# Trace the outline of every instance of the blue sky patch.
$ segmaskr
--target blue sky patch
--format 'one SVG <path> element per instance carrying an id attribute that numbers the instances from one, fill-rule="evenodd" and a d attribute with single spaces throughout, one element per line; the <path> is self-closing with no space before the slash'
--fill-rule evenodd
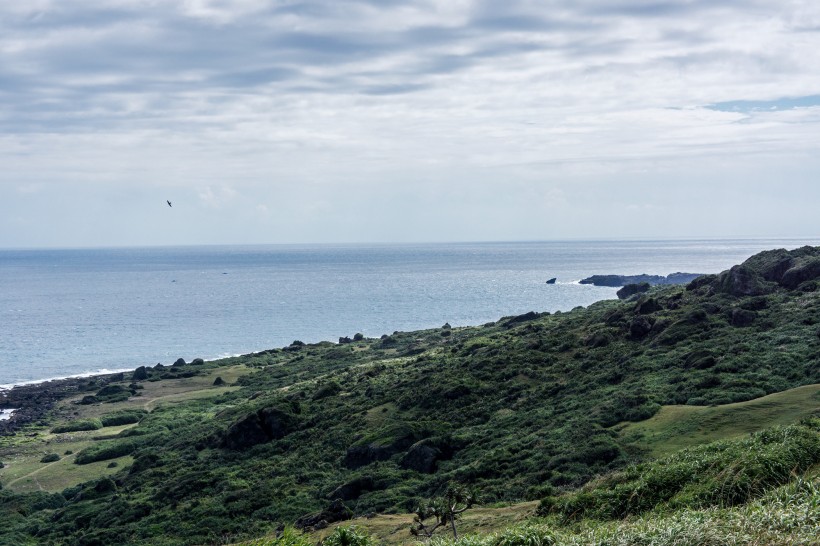
<path id="1" fill-rule="evenodd" d="M 778 111 L 820 106 L 820 95 L 812 95 L 810 96 L 783 98 L 765 101 L 752 101 L 744 100 L 721 102 L 707 105 L 706 108 L 719 111 L 744 113 L 770 111 Z"/>

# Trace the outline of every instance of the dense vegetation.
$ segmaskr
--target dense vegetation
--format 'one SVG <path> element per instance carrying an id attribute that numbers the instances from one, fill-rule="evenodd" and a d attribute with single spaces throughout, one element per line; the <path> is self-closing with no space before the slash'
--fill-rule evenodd
<path id="1" fill-rule="evenodd" d="M 264 535 L 293 523 L 308 527 L 354 514 L 410 511 L 454 482 L 479 488 L 485 502 L 540 500 L 543 517 L 556 519 L 641 517 L 662 505 L 682 510 L 680 518 L 697 517 L 698 510 L 757 502 L 795 474 L 820 462 L 817 421 L 761 433 L 743 441 L 696 448 L 661 466 L 641 462 L 649 453 L 638 437 L 620 435 L 618 423 L 648 419 L 664 405 L 720 405 L 749 400 L 802 385 L 820 383 L 820 249 L 765 252 L 719 276 L 704 276 L 685 286 L 656 287 L 627 301 L 606 301 L 567 313 L 531 313 L 472 328 L 441 328 L 366 339 L 359 335 L 335 343 L 301 344 L 214 363 L 138 370 L 128 388 L 112 389 L 85 403 L 113 407 L 139 391 L 139 382 L 161 381 L 244 364 L 250 371 L 220 395 L 158 406 L 149 413 L 131 410 L 57 423 L 53 430 L 57 435 L 132 423 L 119 434 L 99 437 L 74 456 L 75 465 L 94 464 L 130 456 L 134 461 L 111 474 L 55 493 L 0 493 L 0 543 L 99 544 L 209 544 Z M 748 470 L 747 480 L 728 487 L 721 470 L 736 464 Z M 575 490 L 601 474 L 607 487 Z M 717 472 L 705 481 L 691 482 L 694 470 Z"/>

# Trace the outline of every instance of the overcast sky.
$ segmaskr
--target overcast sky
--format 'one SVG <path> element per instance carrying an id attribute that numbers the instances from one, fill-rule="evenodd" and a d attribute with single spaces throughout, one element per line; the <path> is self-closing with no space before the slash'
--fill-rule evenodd
<path id="1" fill-rule="evenodd" d="M 820 3 L 815 0 L 428 0 L 28 0 L 0 3 L 0 247 L 34 247 L 254 243 L 460 241 L 640 237 L 776 237 L 820 235 Z"/>

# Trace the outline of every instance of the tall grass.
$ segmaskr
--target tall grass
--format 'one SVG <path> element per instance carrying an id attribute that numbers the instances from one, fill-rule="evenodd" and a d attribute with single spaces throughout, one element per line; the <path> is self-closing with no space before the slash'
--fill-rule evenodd
<path id="1" fill-rule="evenodd" d="M 729 507 L 745 503 L 759 497 L 773 487 L 781 485 L 820 462 L 820 420 L 812 419 L 796 425 L 767 429 L 739 441 L 723 441 L 684 450 L 659 461 L 637 465 L 589 484 L 582 491 L 559 497 L 547 497 L 538 508 L 541 515 L 557 514 L 566 519 L 594 518 L 601 519 L 620 519 L 660 509 L 699 508 L 710 506 Z"/>

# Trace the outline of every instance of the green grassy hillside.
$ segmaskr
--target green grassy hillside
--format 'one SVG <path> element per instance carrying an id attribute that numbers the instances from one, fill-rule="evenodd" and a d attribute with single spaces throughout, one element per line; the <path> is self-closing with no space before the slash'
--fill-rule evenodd
<path id="1" fill-rule="evenodd" d="M 0 461 L 12 461 L 0 473 L 0 539 L 58 544 L 212 544 L 264 535 L 295 522 L 306 528 L 351 515 L 406 513 L 453 482 L 478 487 L 485 503 L 563 498 L 591 480 L 684 447 L 791 422 L 817 412 L 816 385 L 820 383 L 820 293 L 817 289 L 820 249 L 766 252 L 719 276 L 703 277 L 686 286 L 658 287 L 634 300 L 603 302 L 567 313 L 531 313 L 472 328 L 439 328 L 340 343 L 299 344 L 200 366 L 148 370 L 137 382 L 124 377 L 123 390 L 140 396 L 101 394 L 93 404 L 67 402 L 53 414 L 49 428 L 34 428 L 0 442 Z M 62 424 L 103 417 L 126 408 L 148 411 L 122 431 L 56 432 Z M 33 454 L 63 453 L 56 446 L 73 444 L 70 462 L 40 463 Z M 67 464 L 90 469 L 86 475 L 61 471 Z M 229 385 L 213 385 L 218 375 Z"/>

